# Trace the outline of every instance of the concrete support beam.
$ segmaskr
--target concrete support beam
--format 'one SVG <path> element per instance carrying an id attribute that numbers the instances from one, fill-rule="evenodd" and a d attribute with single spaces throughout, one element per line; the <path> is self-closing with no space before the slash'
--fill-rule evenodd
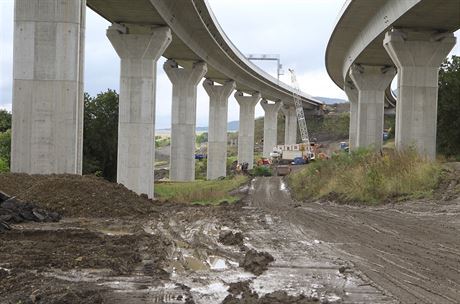
<path id="1" fill-rule="evenodd" d="M 382 148 L 383 136 L 384 112 L 384 106 L 385 90 L 390 84 L 396 73 L 395 68 L 391 67 L 373 66 L 358 65 L 354 64 L 350 71 L 350 76 L 358 90 L 358 116 L 357 139 L 357 147 L 370 147 L 378 151 Z"/>
<path id="2" fill-rule="evenodd" d="M 412 146 L 416 148 L 419 153 L 431 159 L 435 159 L 436 153 L 437 102 L 438 98 L 438 79 L 439 67 L 456 43 L 456 39 L 453 33 L 440 33 L 433 31 L 394 30 L 387 33 L 384 42 L 384 46 L 398 69 L 398 101 L 396 107 L 396 148 L 400 150 Z"/>
<path id="3" fill-rule="evenodd" d="M 268 103 L 264 98 L 261 102 L 261 105 L 265 112 L 264 121 L 264 133 L 263 156 L 266 157 L 270 157 L 270 153 L 273 152 L 273 148 L 277 145 L 277 123 L 278 113 L 282 105 L 281 102 L 272 103 Z"/>
<path id="4" fill-rule="evenodd" d="M 83 96 L 84 44 L 86 0 L 70 0 L 66 1 L 54 0 L 41 1 L 15 0 L 14 33 L 13 98 L 12 110 L 13 114 L 12 130 L 11 171 L 33 174 L 46 174 L 59 173 L 81 174 L 82 168 Z"/>
<path id="5" fill-rule="evenodd" d="M 296 110 L 294 106 L 283 106 L 281 109 L 283 113 L 285 116 L 285 144 L 288 145 L 296 144 L 297 142 L 297 119 Z"/>
<path id="6" fill-rule="evenodd" d="M 149 198 L 153 198 L 154 190 L 154 161 L 155 149 L 154 142 L 156 74 L 156 63 L 172 39 L 170 29 L 165 27 L 152 29 L 148 27 L 143 28 L 140 34 L 128 29 L 122 31 L 119 25 L 112 25 L 107 31 L 107 36 L 121 59 L 120 87 L 117 167 L 117 182 L 123 184 L 129 189 L 139 194 L 146 194 Z"/>
<path id="7" fill-rule="evenodd" d="M 357 141 L 358 119 L 358 91 L 352 82 L 345 84 L 344 90 L 348 97 L 350 104 L 350 113 L 349 136 L 349 147 L 350 151 L 357 147 Z"/>
<path id="8" fill-rule="evenodd" d="M 234 90 L 236 85 L 234 81 L 228 81 L 223 85 L 217 85 L 211 80 L 208 79 L 203 82 L 203 85 L 210 98 L 208 133 L 208 149 L 207 172 L 207 179 L 211 180 L 226 176 L 227 150 L 227 128 L 228 106 L 228 99 L 230 95 Z"/>
<path id="9" fill-rule="evenodd" d="M 195 160 L 194 156 L 195 152 L 196 124 L 196 111 L 197 89 L 198 84 L 207 72 L 207 65 L 203 62 L 198 62 L 194 64 L 192 68 L 179 68 L 177 64 L 174 60 L 168 60 L 164 65 L 164 69 L 173 85 L 172 100 L 172 113 L 171 144 L 170 173 L 170 179 L 174 181 L 193 181 L 195 178 Z"/>
<path id="10" fill-rule="evenodd" d="M 237 91 L 234 95 L 236 99 L 240 106 L 239 134 L 238 137 L 238 162 L 243 163 L 247 162 L 249 164 L 248 168 L 251 169 L 253 168 L 254 158 L 254 139 L 255 111 L 255 107 L 261 98 L 261 94 L 257 92 L 250 96 L 245 96 L 241 91 Z"/>

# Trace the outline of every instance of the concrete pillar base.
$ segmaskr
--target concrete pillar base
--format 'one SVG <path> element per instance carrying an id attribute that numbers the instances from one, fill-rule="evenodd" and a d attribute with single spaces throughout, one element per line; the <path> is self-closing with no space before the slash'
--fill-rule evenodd
<path id="1" fill-rule="evenodd" d="M 378 151 L 382 148 L 383 136 L 384 112 L 384 106 L 385 90 L 390 84 L 396 73 L 395 68 L 390 67 L 358 65 L 354 64 L 350 71 L 350 76 L 358 90 L 358 116 L 357 139 L 357 147 L 369 147 Z"/>
<path id="2" fill-rule="evenodd" d="M 346 83 L 344 90 L 347 95 L 349 99 L 350 105 L 350 114 L 349 135 L 349 150 L 351 151 L 357 147 L 357 140 L 358 118 L 358 91 L 352 82 L 350 83 Z"/>
<path id="3" fill-rule="evenodd" d="M 396 111 L 396 128 L 395 133 L 396 149 L 402 150 L 408 147 L 415 147 L 419 153 L 433 159 L 436 155 L 437 100 L 438 96 L 438 79 L 439 67 L 456 43 L 456 39 L 453 33 L 440 33 L 433 31 L 394 30 L 387 33 L 384 42 L 384 46 L 398 69 L 399 90 Z"/>
<path id="4" fill-rule="evenodd" d="M 288 145 L 292 145 L 297 143 L 297 119 L 296 110 L 294 106 L 290 106 L 284 105 L 281 109 L 283 113 L 285 116 L 285 144 Z"/>
<path id="5" fill-rule="evenodd" d="M 277 124 L 278 112 L 282 106 L 281 102 L 270 104 L 267 100 L 263 99 L 261 102 L 261 105 L 265 112 L 264 121 L 264 133 L 263 156 L 269 158 L 272 151 L 273 153 L 273 149 L 277 144 Z"/>
<path id="6" fill-rule="evenodd" d="M 208 133 L 208 148 L 207 171 L 207 179 L 211 180 L 226 176 L 227 150 L 227 131 L 228 99 L 230 95 L 234 90 L 236 85 L 234 81 L 227 81 L 223 86 L 216 85 L 210 80 L 204 80 L 203 85 L 210 98 Z"/>
<path id="7" fill-rule="evenodd" d="M 238 91 L 234 95 L 236 99 L 240 106 L 240 119 L 239 124 L 238 147 L 238 162 L 243 163 L 247 162 L 249 166 L 248 165 L 249 170 L 253 168 L 254 160 L 254 137 L 255 111 L 255 107 L 261 98 L 261 94 L 257 92 L 250 96 L 244 96 L 243 92 Z"/>
<path id="8" fill-rule="evenodd" d="M 43 1 L 15 0 L 14 34 L 13 95 L 12 114 L 13 112 L 12 131 L 11 171 L 32 174 L 59 174 L 63 173 L 82 174 L 83 98 L 84 36 L 86 0 L 70 0 L 66 1 L 54 0 Z"/>
<path id="9" fill-rule="evenodd" d="M 195 180 L 195 160 L 196 116 L 196 107 L 197 85 L 207 72 L 207 65 L 203 62 L 196 62 L 192 68 L 179 68 L 177 64 L 174 60 L 168 60 L 164 65 L 164 69 L 173 85 L 172 110 L 171 147 L 170 170 L 170 179 L 173 181 L 191 181 Z"/>
<path id="10" fill-rule="evenodd" d="M 129 34 L 121 32 L 119 24 L 108 28 L 107 36 L 121 59 L 119 117 L 118 142 L 117 175 L 117 182 L 123 184 L 129 189 L 139 194 L 146 194 L 149 198 L 153 198 L 154 192 L 154 162 L 155 148 L 154 143 L 156 72 L 156 62 L 170 43 L 172 38 L 170 29 L 165 27 L 152 30 L 148 27 L 129 29 Z"/>

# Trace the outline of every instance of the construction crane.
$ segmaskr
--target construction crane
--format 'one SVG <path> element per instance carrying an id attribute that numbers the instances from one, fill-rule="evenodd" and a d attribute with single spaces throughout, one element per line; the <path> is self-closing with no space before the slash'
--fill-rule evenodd
<path id="1" fill-rule="evenodd" d="M 296 114 L 302 142 L 305 144 L 307 152 L 307 156 L 309 160 L 316 158 L 312 151 L 308 131 L 305 117 L 302 104 L 302 101 L 300 97 L 300 89 L 294 69 L 288 69 L 291 74 L 291 82 L 294 89 L 293 92 L 293 97 L 296 110 Z"/>

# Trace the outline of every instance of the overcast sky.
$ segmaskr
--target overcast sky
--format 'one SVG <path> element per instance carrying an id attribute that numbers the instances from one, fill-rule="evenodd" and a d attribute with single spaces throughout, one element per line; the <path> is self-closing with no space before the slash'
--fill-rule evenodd
<path id="1" fill-rule="evenodd" d="M 336 20 L 345 0 L 208 0 L 220 24 L 234 44 L 245 54 L 258 53 L 279 54 L 285 69 L 294 68 L 298 76 L 301 89 L 311 95 L 346 99 L 345 94 L 330 79 L 324 67 L 325 48 Z M 105 35 L 105 31 L 109 23 L 87 8 L 87 28 L 85 56 L 85 91 L 93 95 L 110 88 L 119 91 L 119 59 Z M 0 0 L 0 107 L 10 110 L 11 106 L 13 27 L 13 0 Z M 156 118 L 156 128 L 170 128 L 172 86 L 162 69 L 163 59 L 158 62 Z M 197 126 L 204 126 L 208 125 L 208 97 L 201 85 L 198 85 Z M 238 120 L 239 108 L 232 95 L 229 104 L 229 121 Z M 275 76 L 276 72 L 276 64 L 269 62 L 265 63 L 255 62 Z M 263 111 L 258 104 L 255 116 L 263 116 Z M 289 76 L 287 72 L 281 79 L 289 84 Z M 460 54 L 458 44 L 454 53 Z"/>

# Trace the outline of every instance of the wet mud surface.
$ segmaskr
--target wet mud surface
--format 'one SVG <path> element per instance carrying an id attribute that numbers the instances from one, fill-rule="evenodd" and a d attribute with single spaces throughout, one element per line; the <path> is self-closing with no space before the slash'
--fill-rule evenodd
<path id="1" fill-rule="evenodd" d="M 140 198 L 122 187 L 104 182 L 66 176 L 37 177 L 18 176 L 0 176 L 0 190 L 34 201 L 39 207 L 66 214 L 60 222 L 44 223 L 30 222 L 11 225 L 13 229 L 0 234 L 0 303 L 227 303 L 284 303 L 458 303 L 460 286 L 460 202 L 458 198 L 371 207 L 344 206 L 326 202 L 302 203 L 292 201 L 283 179 L 276 177 L 255 179 L 247 189 L 247 197 L 240 203 L 215 207 L 190 206 L 171 203 L 162 204 Z M 47 191 L 52 185 L 57 185 L 49 191 L 57 191 L 56 198 Z M 114 208 L 110 208 L 110 201 L 113 196 Z"/>

